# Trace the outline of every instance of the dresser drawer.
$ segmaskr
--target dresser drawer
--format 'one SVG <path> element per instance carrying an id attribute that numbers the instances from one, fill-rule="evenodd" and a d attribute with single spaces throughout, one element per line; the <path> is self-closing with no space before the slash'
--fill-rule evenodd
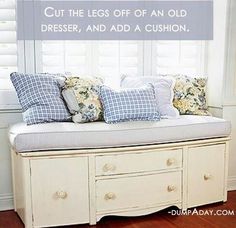
<path id="1" fill-rule="evenodd" d="M 159 204 L 181 201 L 181 172 L 180 171 L 176 172 L 172 172 L 140 176 L 121 178 L 113 179 L 99 180 L 96 182 L 97 202 L 97 212 L 111 211 L 115 211 L 121 209 L 139 207 L 146 207 Z"/>
<path id="2" fill-rule="evenodd" d="M 158 170 L 171 169 L 182 167 L 182 149 L 176 149 L 172 150 L 159 151 L 157 150 L 153 152 L 142 152 L 127 154 L 108 155 L 100 156 L 96 156 L 96 175 L 99 176 L 103 175 L 120 174 L 140 172 L 154 171 Z"/>

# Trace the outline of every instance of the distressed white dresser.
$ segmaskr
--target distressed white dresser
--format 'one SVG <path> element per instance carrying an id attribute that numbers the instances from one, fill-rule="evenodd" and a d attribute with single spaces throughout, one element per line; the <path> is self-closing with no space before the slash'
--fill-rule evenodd
<path id="1" fill-rule="evenodd" d="M 18 133 L 14 127 L 10 130 L 10 139 L 12 146 L 12 160 L 15 209 L 27 228 L 88 223 L 95 224 L 103 217 L 109 215 L 136 216 L 149 214 L 171 206 L 176 206 L 180 209 L 185 209 L 201 205 L 227 200 L 228 147 L 230 128 L 228 122 L 222 122 L 222 126 L 214 127 L 214 133 L 217 137 L 202 139 L 174 142 L 166 142 L 149 145 L 112 147 L 107 148 L 77 149 L 72 149 L 67 145 L 68 149 L 44 150 L 30 148 L 29 151 L 19 152 L 21 143 L 25 142 L 24 146 L 42 145 L 42 137 L 35 136 L 30 141 L 29 134 L 23 130 L 30 127 L 21 125 L 21 138 L 17 137 Z M 133 131 L 129 135 L 130 142 L 139 136 L 137 132 Z M 187 137 L 185 130 L 182 127 L 178 137 Z M 63 139 L 57 134 L 57 146 L 61 145 Z M 189 130 L 187 135 L 196 134 L 197 130 L 192 126 L 194 133 Z M 55 140 L 48 134 L 44 133 L 51 143 Z M 36 127 L 38 133 L 42 128 L 50 125 Z M 75 143 L 80 140 L 73 133 Z M 211 125 L 206 125 L 207 129 L 212 132 Z M 111 135 L 104 135 L 109 142 Z M 61 124 L 60 128 L 65 131 L 65 125 Z M 163 135 L 165 128 L 159 129 Z M 112 139 L 111 143 L 118 143 Z M 199 131 L 202 135 L 207 133 Z M 89 131 L 93 138 L 93 132 Z M 67 140 L 73 140 L 68 136 Z M 49 145 L 44 144 L 45 149 Z M 168 135 L 173 134 L 169 131 Z"/>

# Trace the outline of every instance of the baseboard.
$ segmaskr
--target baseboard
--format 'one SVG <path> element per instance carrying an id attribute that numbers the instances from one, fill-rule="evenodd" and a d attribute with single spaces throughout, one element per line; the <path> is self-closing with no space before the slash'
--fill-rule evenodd
<path id="1" fill-rule="evenodd" d="M 13 195 L 11 194 L 0 194 L 0 211 L 11 210 L 14 208 L 13 203 Z"/>
<path id="2" fill-rule="evenodd" d="M 228 177 L 228 191 L 232 191 L 236 190 L 236 176 L 232 176 Z"/>

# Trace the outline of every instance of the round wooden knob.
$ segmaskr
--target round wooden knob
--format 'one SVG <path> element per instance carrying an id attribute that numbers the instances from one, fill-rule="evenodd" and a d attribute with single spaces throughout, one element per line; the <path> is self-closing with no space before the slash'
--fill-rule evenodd
<path id="1" fill-rule="evenodd" d="M 174 164 L 175 163 L 175 159 L 173 158 L 169 158 L 167 161 L 167 165 L 170 166 Z"/>
<path id="2" fill-rule="evenodd" d="M 67 192 L 63 191 L 57 191 L 56 194 L 57 198 L 63 199 L 67 198 L 68 195 Z"/>
<path id="3" fill-rule="evenodd" d="M 103 168 L 103 170 L 104 172 L 113 171 L 116 169 L 115 165 L 109 164 L 105 164 Z"/>
<path id="4" fill-rule="evenodd" d="M 106 194 L 104 198 L 106 199 L 104 200 L 114 200 L 116 197 L 115 193 L 110 192 Z"/>
<path id="5" fill-rule="evenodd" d="M 205 174 L 204 176 L 204 180 L 208 180 L 212 178 L 212 175 L 210 174 Z"/>
<path id="6" fill-rule="evenodd" d="M 167 188 L 168 192 L 172 192 L 176 190 L 176 187 L 173 185 L 169 185 Z"/>

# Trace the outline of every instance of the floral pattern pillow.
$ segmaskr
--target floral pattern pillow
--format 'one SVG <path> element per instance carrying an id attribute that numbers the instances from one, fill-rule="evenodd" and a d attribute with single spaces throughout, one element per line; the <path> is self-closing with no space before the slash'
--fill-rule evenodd
<path id="1" fill-rule="evenodd" d="M 190 115 L 212 115 L 208 112 L 207 108 L 206 95 L 206 89 L 207 79 L 203 78 L 192 78 L 187 76 L 183 76 L 179 75 L 181 76 L 175 76 L 176 82 L 174 89 L 174 96 L 173 105 L 179 110 L 180 114 L 185 115 L 189 114 Z"/>
<path id="2" fill-rule="evenodd" d="M 80 123 L 90 122 L 94 121 L 103 120 L 103 115 L 102 106 L 99 97 L 99 87 L 103 84 L 103 80 L 100 78 L 78 77 L 71 76 L 66 79 L 64 87 L 62 93 L 72 117 L 73 122 Z"/>

